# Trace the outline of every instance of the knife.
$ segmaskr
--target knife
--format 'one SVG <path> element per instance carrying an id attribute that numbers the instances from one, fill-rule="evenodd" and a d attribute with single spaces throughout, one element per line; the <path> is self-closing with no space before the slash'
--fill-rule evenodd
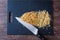
<path id="1" fill-rule="evenodd" d="M 39 32 L 38 29 L 39 28 L 37 28 L 32 25 L 28 23 L 23 21 L 21 18 L 17 17 L 15 17 L 17 21 L 23 25 L 35 35 L 37 36 L 42 40 L 48 40 L 44 37 L 45 36 L 38 33 Z"/>
<path id="2" fill-rule="evenodd" d="M 39 34 L 38 33 L 38 29 L 32 25 L 24 21 L 20 18 L 19 17 L 15 17 L 19 23 L 21 23 L 23 25 L 35 35 Z"/>

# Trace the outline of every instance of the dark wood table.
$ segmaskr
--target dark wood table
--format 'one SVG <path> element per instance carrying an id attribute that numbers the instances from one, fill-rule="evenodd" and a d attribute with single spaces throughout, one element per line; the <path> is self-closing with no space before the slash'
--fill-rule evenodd
<path id="1" fill-rule="evenodd" d="M 7 5 L 6 7 L 7 3 L 7 0 L 0 0 L 0 40 L 41 40 L 37 37 L 32 35 L 7 35 L 7 23 L 6 25 L 7 21 Z M 53 4 L 54 12 L 54 21 L 53 26 L 54 30 L 53 28 L 54 32 L 54 35 L 52 36 L 47 36 L 45 37 L 49 40 L 60 40 L 60 1 L 58 0 L 53 0 Z"/>

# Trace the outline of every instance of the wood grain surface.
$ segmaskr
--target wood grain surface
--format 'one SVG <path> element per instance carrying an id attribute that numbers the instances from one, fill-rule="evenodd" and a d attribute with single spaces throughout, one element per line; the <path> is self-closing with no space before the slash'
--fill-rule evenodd
<path id="1" fill-rule="evenodd" d="M 7 0 L 0 0 L 0 40 L 41 40 L 37 37 L 32 35 L 7 35 L 7 23 L 6 25 L 7 21 Z M 54 12 L 54 21 L 53 25 L 54 31 L 54 35 L 52 36 L 47 36 L 47 39 L 50 40 L 60 40 L 60 1 L 58 0 L 53 0 L 53 4 Z"/>

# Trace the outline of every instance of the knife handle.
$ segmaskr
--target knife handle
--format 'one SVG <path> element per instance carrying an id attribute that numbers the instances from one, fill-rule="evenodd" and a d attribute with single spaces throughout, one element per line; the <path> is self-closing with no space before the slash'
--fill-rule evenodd
<path id="1" fill-rule="evenodd" d="M 37 36 L 41 39 L 39 40 L 47 40 L 47 38 L 43 35 L 39 35 Z"/>

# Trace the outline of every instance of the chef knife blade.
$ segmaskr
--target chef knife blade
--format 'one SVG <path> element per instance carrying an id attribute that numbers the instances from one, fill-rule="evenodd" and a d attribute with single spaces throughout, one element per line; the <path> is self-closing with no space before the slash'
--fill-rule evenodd
<path id="1" fill-rule="evenodd" d="M 35 35 L 37 36 L 42 40 L 47 40 L 43 35 L 39 35 L 38 33 L 38 29 L 32 25 L 28 23 L 23 21 L 21 18 L 17 17 L 15 17 L 19 23 L 21 23 L 23 25 Z"/>
<path id="2" fill-rule="evenodd" d="M 38 33 L 38 29 L 32 25 L 28 23 L 23 21 L 21 18 L 17 17 L 14 17 L 18 20 L 17 21 L 23 25 L 35 35 L 39 34 Z"/>

